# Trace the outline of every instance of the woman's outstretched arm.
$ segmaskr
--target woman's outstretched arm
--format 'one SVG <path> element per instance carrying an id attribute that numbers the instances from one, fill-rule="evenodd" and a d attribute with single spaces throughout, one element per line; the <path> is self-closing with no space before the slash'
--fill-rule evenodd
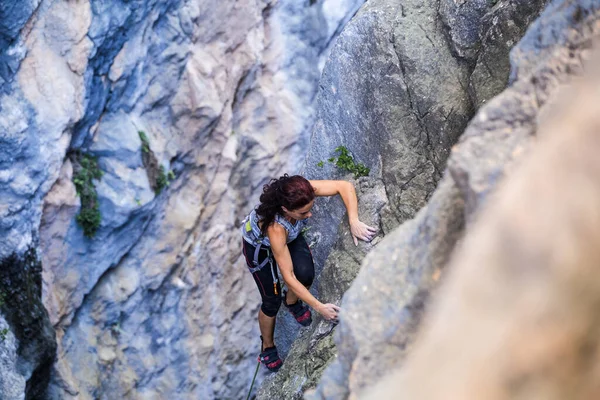
<path id="1" fill-rule="evenodd" d="M 315 196 L 330 196 L 339 194 L 343 201 L 347 210 L 349 221 L 351 231 L 355 245 L 358 245 L 358 239 L 365 241 L 371 241 L 378 230 L 361 222 L 358 218 L 357 198 L 355 189 L 353 184 L 347 181 L 335 180 L 311 180 L 309 181 L 315 190 Z"/>

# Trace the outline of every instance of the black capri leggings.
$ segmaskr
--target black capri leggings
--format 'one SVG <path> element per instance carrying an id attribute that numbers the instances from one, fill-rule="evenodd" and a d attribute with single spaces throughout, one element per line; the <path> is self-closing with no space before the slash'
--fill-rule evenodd
<path id="1" fill-rule="evenodd" d="M 282 301 L 281 292 L 281 287 L 279 281 L 274 285 L 273 276 L 277 277 L 277 264 L 273 258 L 273 271 L 271 271 L 271 264 L 267 263 L 263 268 L 257 271 L 252 274 L 259 290 L 262 300 L 261 309 L 265 315 L 272 317 L 276 316 Z M 294 274 L 300 283 L 309 288 L 313 282 L 314 276 L 314 262 L 308 245 L 301 234 L 295 239 L 287 244 L 292 260 Z M 243 252 L 248 268 L 254 268 L 252 261 L 254 255 L 255 247 L 242 239 L 243 243 Z M 258 259 L 259 264 L 269 256 L 273 257 L 270 247 L 261 246 Z M 274 288 L 277 287 L 277 294 L 275 294 Z"/>

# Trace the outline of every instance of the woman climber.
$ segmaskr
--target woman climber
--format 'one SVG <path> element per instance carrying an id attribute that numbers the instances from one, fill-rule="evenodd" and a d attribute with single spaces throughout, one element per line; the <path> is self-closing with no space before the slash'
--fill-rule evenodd
<path id="1" fill-rule="evenodd" d="M 278 179 L 272 179 L 263 189 L 259 205 L 244 219 L 242 228 L 243 242 L 243 252 L 248 267 L 258 287 L 263 302 L 258 315 L 262 344 L 259 360 L 271 371 L 277 371 L 282 365 L 274 341 L 275 318 L 282 301 L 281 288 L 278 278 L 277 266 L 289 291 L 283 293 L 284 304 L 302 326 L 308 326 L 312 323 L 311 311 L 304 303 L 322 315 L 325 319 L 336 323 L 339 307 L 334 304 L 322 304 L 309 292 L 314 276 L 314 264 L 310 250 L 301 232 L 311 214 L 315 196 L 325 196 L 340 195 L 347 210 L 352 237 L 356 246 L 359 240 L 371 241 L 377 230 L 359 221 L 357 213 L 357 199 L 354 187 L 350 182 L 326 180 L 308 180 L 300 176 L 290 176 L 286 174 Z"/>

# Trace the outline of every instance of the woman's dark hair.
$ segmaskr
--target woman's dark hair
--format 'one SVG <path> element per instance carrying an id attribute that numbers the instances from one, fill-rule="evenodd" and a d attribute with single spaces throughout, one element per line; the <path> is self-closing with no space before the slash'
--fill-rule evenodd
<path id="1" fill-rule="evenodd" d="M 256 210 L 261 219 L 262 223 L 261 232 L 266 237 L 268 227 L 274 222 L 277 213 L 283 214 L 282 206 L 289 210 L 294 210 L 303 207 L 312 201 L 315 196 L 314 189 L 307 179 L 299 175 L 290 176 L 285 174 L 278 179 L 271 179 L 268 184 L 263 186 L 263 192 L 260 197 L 260 204 Z"/>

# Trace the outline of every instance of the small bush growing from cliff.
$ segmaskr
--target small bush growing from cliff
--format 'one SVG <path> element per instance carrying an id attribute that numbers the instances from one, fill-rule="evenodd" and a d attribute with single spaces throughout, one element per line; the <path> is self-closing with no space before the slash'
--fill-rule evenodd
<path id="1" fill-rule="evenodd" d="M 348 171 L 353 173 L 355 178 L 368 175 L 371 170 L 361 163 L 355 163 L 347 148 L 344 146 L 339 146 L 334 150 L 337 154 L 337 159 L 334 157 L 329 158 L 328 161 L 335 164 L 339 168 L 343 170 Z"/>
<path id="2" fill-rule="evenodd" d="M 157 178 L 156 183 L 156 188 L 155 192 L 156 194 L 160 194 L 163 189 L 169 186 L 171 182 L 175 179 L 175 175 L 173 171 L 171 170 L 170 169 L 168 173 L 165 173 L 165 168 L 161 165 L 159 169 Z"/>
<path id="3" fill-rule="evenodd" d="M 138 134 L 142 143 L 142 151 L 143 153 L 147 153 L 150 151 L 149 140 L 144 131 L 138 131 Z"/>
<path id="4" fill-rule="evenodd" d="M 100 225 L 101 221 L 97 192 L 94 183 L 94 179 L 99 180 L 102 176 L 102 171 L 99 169 L 96 158 L 86 154 L 76 153 L 73 159 L 75 173 L 74 171 L 73 180 L 77 193 L 81 200 L 81 209 L 79 214 L 77 215 L 76 220 L 83 230 L 86 237 L 93 238 Z"/>
<path id="5" fill-rule="evenodd" d="M 159 169 L 157 178 L 156 183 L 156 191 L 155 189 L 156 194 L 158 194 L 162 192 L 162 190 L 168 186 L 170 182 L 169 182 L 164 166 L 161 165 Z"/>
<path id="6" fill-rule="evenodd" d="M 160 165 L 153 151 L 151 150 L 149 140 L 144 131 L 137 131 L 142 144 L 142 161 L 147 173 L 150 184 L 156 195 L 160 194 L 162 190 L 169 186 L 170 182 L 175 179 L 175 175 L 173 171 L 166 172 L 164 166 Z"/>

